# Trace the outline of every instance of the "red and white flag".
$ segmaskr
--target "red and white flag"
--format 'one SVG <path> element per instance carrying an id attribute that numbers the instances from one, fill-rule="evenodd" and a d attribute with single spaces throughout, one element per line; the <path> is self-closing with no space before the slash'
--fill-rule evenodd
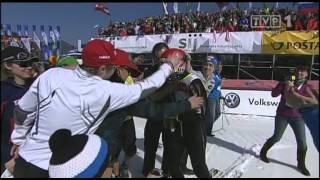
<path id="1" fill-rule="evenodd" d="M 101 3 L 97 3 L 95 6 L 95 10 L 99 11 L 108 15 L 111 15 L 109 9 L 106 7 Z"/>

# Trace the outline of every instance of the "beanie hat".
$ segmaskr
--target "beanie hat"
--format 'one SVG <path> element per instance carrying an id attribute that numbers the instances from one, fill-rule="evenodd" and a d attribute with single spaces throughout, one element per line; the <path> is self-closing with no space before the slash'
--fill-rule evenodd
<path id="1" fill-rule="evenodd" d="M 78 62 L 76 58 L 71 56 L 64 56 L 66 57 L 62 57 L 58 59 L 57 66 L 71 65 L 75 65 L 79 63 Z"/>
<path id="2" fill-rule="evenodd" d="M 116 60 L 114 49 L 114 47 L 111 43 L 104 40 L 96 39 L 87 43 L 83 49 L 82 54 L 83 65 L 91 67 L 99 67 L 103 65 L 107 65 L 111 64 L 114 60 Z"/>
<path id="3" fill-rule="evenodd" d="M 82 134 L 75 135 L 71 136 L 71 131 L 66 129 L 61 129 L 53 133 L 49 140 L 49 144 L 52 154 L 49 165 L 49 176 L 52 178 L 90 178 L 97 177 L 101 176 L 105 169 L 107 164 L 108 146 L 104 140 L 98 136 L 93 134 L 88 135 Z"/>
<path id="4" fill-rule="evenodd" d="M 218 56 L 207 56 L 207 60 L 203 63 L 209 63 L 214 65 L 218 65 L 220 62 L 220 60 L 216 57 Z"/>

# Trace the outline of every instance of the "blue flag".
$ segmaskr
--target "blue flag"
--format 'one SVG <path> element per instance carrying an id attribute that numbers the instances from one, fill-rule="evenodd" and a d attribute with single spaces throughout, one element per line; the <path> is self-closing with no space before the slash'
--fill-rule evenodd
<path id="1" fill-rule="evenodd" d="M 56 29 L 54 29 L 54 33 L 56 38 L 56 53 L 58 57 L 60 54 L 60 49 L 61 37 L 60 26 L 56 26 Z"/>
<path id="2" fill-rule="evenodd" d="M 22 35 L 21 33 L 22 29 L 21 24 L 18 24 L 17 27 L 17 32 L 20 38 Z"/>
<path id="3" fill-rule="evenodd" d="M 28 26 L 29 25 L 24 25 L 24 36 L 29 37 Z"/>
<path id="4" fill-rule="evenodd" d="M 9 24 L 7 24 L 7 36 L 11 36 L 12 35 L 11 30 L 11 25 Z"/>

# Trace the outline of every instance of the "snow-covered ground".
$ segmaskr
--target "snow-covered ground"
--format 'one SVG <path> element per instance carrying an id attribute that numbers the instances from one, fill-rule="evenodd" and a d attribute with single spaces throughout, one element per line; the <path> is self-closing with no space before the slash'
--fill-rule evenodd
<path id="1" fill-rule="evenodd" d="M 288 126 L 280 142 L 274 145 L 268 153 L 268 156 L 271 162 L 269 164 L 265 163 L 258 158 L 258 155 L 262 145 L 273 133 L 274 127 L 274 117 L 267 117 L 244 115 L 223 115 L 214 125 L 213 131 L 216 137 L 208 137 L 206 156 L 207 164 L 209 169 L 214 168 L 224 171 L 224 173 L 221 177 L 233 177 L 256 178 L 270 177 L 271 178 L 304 178 L 308 177 L 300 173 L 296 168 L 296 151 L 297 147 L 293 132 L 290 126 Z M 143 163 L 144 149 L 143 145 L 144 141 L 143 136 L 146 119 L 135 118 L 135 123 L 137 139 L 136 143 L 138 148 L 137 155 L 132 159 L 130 169 L 133 177 L 143 177 L 141 172 Z M 312 178 L 319 177 L 319 154 L 314 145 L 308 128 L 306 126 L 306 134 L 308 149 L 306 160 L 306 165 L 310 172 Z M 161 138 L 156 158 L 156 168 L 160 168 L 163 148 Z M 189 158 L 188 163 L 188 167 L 192 169 Z"/>

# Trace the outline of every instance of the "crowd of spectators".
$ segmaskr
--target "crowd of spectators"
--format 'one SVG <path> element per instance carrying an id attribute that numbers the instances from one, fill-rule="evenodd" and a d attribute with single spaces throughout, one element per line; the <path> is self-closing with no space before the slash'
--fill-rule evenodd
<path id="1" fill-rule="evenodd" d="M 284 9 L 270 8 L 264 8 L 247 10 L 235 8 L 212 13 L 204 12 L 165 15 L 154 17 L 147 17 L 138 19 L 131 22 L 115 22 L 104 28 L 98 28 L 98 35 L 110 37 L 119 36 L 141 35 L 162 34 L 191 33 L 202 32 L 223 32 L 227 31 L 231 32 L 236 31 L 253 31 L 276 30 L 285 31 L 296 30 L 300 31 L 305 30 L 309 31 L 311 30 L 319 30 L 319 14 L 310 13 L 304 16 L 299 16 L 296 11 L 288 8 Z M 250 19 L 251 15 L 281 15 L 281 26 L 279 29 L 259 28 L 253 28 L 250 24 Z"/>

